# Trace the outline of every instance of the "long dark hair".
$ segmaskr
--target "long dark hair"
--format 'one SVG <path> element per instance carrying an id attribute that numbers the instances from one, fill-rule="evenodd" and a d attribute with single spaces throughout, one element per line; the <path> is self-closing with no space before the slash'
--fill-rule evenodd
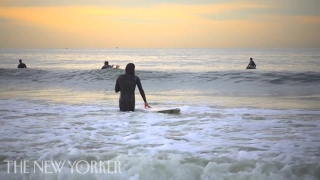
<path id="1" fill-rule="evenodd" d="M 125 70 L 126 74 L 135 75 L 135 65 L 132 63 L 128 63 Z"/>

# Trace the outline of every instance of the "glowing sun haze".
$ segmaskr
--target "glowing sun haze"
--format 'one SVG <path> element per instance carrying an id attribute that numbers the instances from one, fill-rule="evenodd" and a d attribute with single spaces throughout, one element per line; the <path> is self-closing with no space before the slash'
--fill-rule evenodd
<path id="1" fill-rule="evenodd" d="M 91 0 L 65 0 L 61 2 L 50 0 L 45 1 L 41 0 L 0 0 L 0 48 L 113 48 L 117 47 L 122 48 L 220 48 L 273 47 L 320 47 L 320 1 L 316 0 L 241 0 L 200 0 L 196 1 L 180 0 L 171 1 L 167 0 L 129 0 L 125 1 Z"/>

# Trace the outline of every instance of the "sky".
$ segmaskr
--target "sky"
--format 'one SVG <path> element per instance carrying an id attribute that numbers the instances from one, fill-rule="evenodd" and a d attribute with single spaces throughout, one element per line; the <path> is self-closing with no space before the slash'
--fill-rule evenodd
<path id="1" fill-rule="evenodd" d="M 320 0 L 65 0 L 61 1 L 53 0 L 0 0 L 0 48 L 125 48 L 276 48 L 281 47 L 288 48 L 295 47 L 299 48 L 310 47 L 320 48 Z"/>

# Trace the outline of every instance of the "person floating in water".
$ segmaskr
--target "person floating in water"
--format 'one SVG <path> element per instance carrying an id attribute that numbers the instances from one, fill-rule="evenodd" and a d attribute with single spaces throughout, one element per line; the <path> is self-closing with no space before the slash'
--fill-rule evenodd
<path id="1" fill-rule="evenodd" d="M 115 66 L 116 70 L 117 69 L 121 66 L 117 65 L 109 65 L 109 63 L 110 62 L 106 61 L 105 60 L 104 65 L 101 69 L 115 68 L 113 67 Z"/>
<path id="2" fill-rule="evenodd" d="M 19 64 L 17 68 L 27 68 L 26 64 L 22 63 L 22 61 L 23 60 L 19 59 Z"/>
<path id="3" fill-rule="evenodd" d="M 256 68 L 256 65 L 252 58 L 250 58 L 250 60 L 249 65 L 255 68 Z"/>
<path id="4" fill-rule="evenodd" d="M 117 94 L 120 90 L 121 91 L 119 101 L 119 105 L 120 111 L 134 111 L 135 109 L 135 89 L 136 85 L 137 85 L 145 104 L 145 108 L 151 108 L 147 102 L 145 94 L 141 84 L 140 78 L 139 77 L 135 75 L 135 66 L 132 62 L 126 65 L 125 74 L 120 75 L 116 80 L 115 91 Z"/>

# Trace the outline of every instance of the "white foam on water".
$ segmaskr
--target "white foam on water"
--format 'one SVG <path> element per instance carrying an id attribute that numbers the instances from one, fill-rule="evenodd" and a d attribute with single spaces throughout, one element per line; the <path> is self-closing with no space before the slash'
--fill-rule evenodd
<path id="1" fill-rule="evenodd" d="M 222 108 L 204 105 L 184 104 L 180 106 L 181 113 L 177 115 L 156 113 L 144 110 L 142 105 L 138 103 L 136 112 L 120 112 L 112 102 L 82 104 L 48 103 L 41 101 L 19 100 L 0 100 L 0 123 L 1 127 L 0 136 L 0 179 L 139 179 L 265 179 L 319 179 L 320 175 L 319 155 L 320 143 L 319 139 L 320 131 L 320 112 L 294 109 L 282 110 L 243 108 Z M 64 166 L 62 173 L 43 173 L 38 171 L 34 173 L 7 173 L 7 165 L 3 160 L 54 161 L 119 161 L 121 165 L 121 173 L 71 173 L 71 166 Z M 78 167 L 82 172 L 86 171 L 86 163 Z"/>

